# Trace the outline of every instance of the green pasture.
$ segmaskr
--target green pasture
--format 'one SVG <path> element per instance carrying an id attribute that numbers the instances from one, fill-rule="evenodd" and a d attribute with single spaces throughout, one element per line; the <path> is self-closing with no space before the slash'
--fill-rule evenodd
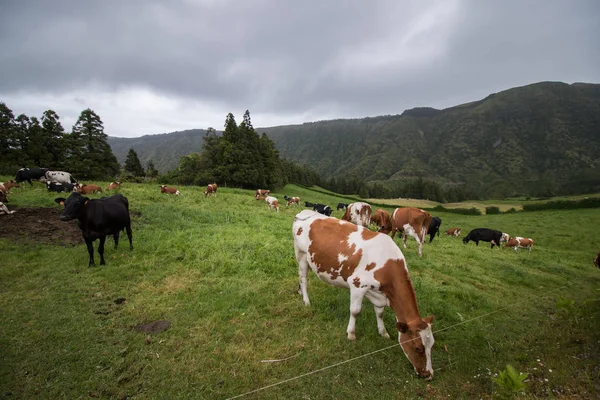
<path id="1" fill-rule="evenodd" d="M 182 196 L 160 194 L 158 184 L 123 184 L 120 192 L 128 197 L 133 218 L 133 252 L 123 235 L 118 250 L 108 238 L 105 255 L 107 266 L 88 268 L 86 245 L 64 246 L 0 238 L 0 397 L 15 399 L 63 399 L 92 398 L 179 399 L 331 399 L 494 398 L 497 390 L 491 378 L 509 364 L 528 375 L 524 398 L 597 398 L 600 394 L 600 271 L 591 261 L 600 248 L 598 209 L 562 210 L 475 216 L 441 213 L 443 231 L 451 227 L 462 227 L 462 237 L 472 228 L 487 227 L 536 240 L 533 252 L 491 249 L 488 243 L 462 245 L 461 239 L 441 235 L 423 247 L 423 257 L 418 257 L 415 240 L 409 239 L 405 254 L 422 316 L 435 314 L 433 360 L 434 380 L 419 379 L 398 345 L 393 313 L 388 307 L 384 317 L 392 341 L 378 336 L 373 308 L 366 299 L 356 327 L 357 342 L 345 339 L 349 313 L 349 291 L 325 285 L 312 272 L 307 286 L 312 305 L 306 308 L 297 292 L 298 282 L 291 230 L 294 215 L 303 207 L 285 207 L 284 194 L 331 205 L 337 218 L 343 213 L 334 209 L 338 202 L 349 202 L 347 198 L 290 185 L 273 194 L 282 202 L 280 213 L 269 211 L 264 201 L 255 200 L 252 191 L 219 187 L 217 197 L 203 197 L 204 187 L 179 187 Z M 27 183 L 11 192 L 9 205 L 18 207 L 59 207 L 39 182 L 32 188 Z M 151 336 L 132 329 L 135 325 L 166 319 L 172 324 L 168 330 Z"/>

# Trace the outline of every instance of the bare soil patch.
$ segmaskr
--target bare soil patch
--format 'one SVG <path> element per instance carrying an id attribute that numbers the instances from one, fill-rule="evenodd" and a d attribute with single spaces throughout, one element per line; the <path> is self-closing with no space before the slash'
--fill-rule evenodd
<path id="1" fill-rule="evenodd" d="M 53 208 L 26 208 L 10 207 L 8 208 L 16 212 L 14 214 L 6 215 L 0 215 L 0 237 L 9 239 L 18 242 L 29 241 L 38 243 L 51 244 L 65 246 L 71 246 L 83 243 L 82 233 L 77 224 L 77 220 L 65 222 L 58 220 L 63 209 Z"/>

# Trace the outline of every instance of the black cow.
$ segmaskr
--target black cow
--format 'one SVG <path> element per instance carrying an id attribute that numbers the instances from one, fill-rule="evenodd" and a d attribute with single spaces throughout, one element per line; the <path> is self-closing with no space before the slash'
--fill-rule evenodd
<path id="1" fill-rule="evenodd" d="M 53 192 L 72 192 L 76 184 L 65 184 L 48 181 L 47 180 L 46 186 L 48 191 Z"/>
<path id="2" fill-rule="evenodd" d="M 37 180 L 45 176 L 46 172 L 50 169 L 46 168 L 22 168 L 17 171 L 15 179 L 17 183 L 28 181 L 32 186 L 32 179 Z"/>
<path id="3" fill-rule="evenodd" d="M 98 199 L 90 199 L 74 191 L 67 199 L 61 198 L 54 199 L 56 202 L 64 205 L 64 211 L 60 218 L 61 221 L 68 221 L 74 219 L 78 219 L 80 228 L 86 243 L 89 255 L 89 266 L 95 266 L 94 257 L 93 240 L 100 239 L 98 250 L 101 260 L 99 265 L 105 265 L 104 254 L 104 247 L 106 235 L 113 235 L 116 249 L 118 245 L 120 231 L 126 230 L 130 245 L 130 250 L 133 250 L 131 225 L 127 198 L 120 194 Z"/>
<path id="4" fill-rule="evenodd" d="M 337 210 L 343 209 L 347 209 L 348 205 L 347 203 L 338 203 L 337 208 Z"/>
<path id="5" fill-rule="evenodd" d="M 500 243 L 502 236 L 502 232 L 486 228 L 477 228 L 470 231 L 468 235 L 463 239 L 463 243 L 466 244 L 470 241 L 474 241 L 478 247 L 479 241 L 491 242 L 491 249 L 496 245 L 500 249 Z"/>
<path id="6" fill-rule="evenodd" d="M 315 206 L 315 203 L 310 202 L 306 201 L 305 203 L 305 207 L 311 207 L 311 208 Z"/>
<path id="7" fill-rule="evenodd" d="M 430 224 L 429 223 L 428 233 L 430 236 L 430 243 L 432 242 L 437 232 L 437 236 L 439 236 L 439 229 L 442 223 L 442 222 L 441 218 L 437 217 L 432 217 Z"/>
<path id="8" fill-rule="evenodd" d="M 331 216 L 332 210 L 330 207 L 330 206 L 322 204 L 316 203 L 314 204 L 313 205 L 313 210 L 317 212 L 327 216 Z"/>

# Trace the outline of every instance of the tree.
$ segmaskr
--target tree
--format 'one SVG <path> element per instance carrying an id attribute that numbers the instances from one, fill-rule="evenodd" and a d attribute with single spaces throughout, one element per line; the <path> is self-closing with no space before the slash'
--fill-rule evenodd
<path id="1" fill-rule="evenodd" d="M 42 117 L 42 140 L 45 146 L 45 149 L 48 155 L 48 166 L 54 169 L 62 169 L 65 165 L 66 161 L 65 148 L 65 134 L 64 129 L 60 123 L 58 114 L 52 110 L 46 110 Z"/>
<path id="2" fill-rule="evenodd" d="M 150 160 L 147 165 L 146 174 L 146 176 L 151 178 L 153 179 L 157 177 L 159 173 L 157 169 L 156 169 L 152 160 Z"/>
<path id="3" fill-rule="evenodd" d="M 6 167 L 11 164 L 14 159 L 14 151 L 13 144 L 15 132 L 15 122 L 14 115 L 11 109 L 8 108 L 4 102 L 0 102 L 0 153 L 2 156 L 2 166 Z"/>
<path id="4" fill-rule="evenodd" d="M 125 171 L 135 177 L 144 177 L 145 173 L 137 154 L 133 148 L 130 149 L 127 155 L 124 167 Z"/>

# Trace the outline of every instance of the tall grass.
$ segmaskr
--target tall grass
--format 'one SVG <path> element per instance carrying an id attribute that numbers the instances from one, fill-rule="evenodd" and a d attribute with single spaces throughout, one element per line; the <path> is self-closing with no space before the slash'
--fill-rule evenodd
<path id="1" fill-rule="evenodd" d="M 116 251 L 108 239 L 103 267 L 88 268 L 86 246 L 65 247 L 0 239 L 0 394 L 12 398 L 191 398 L 224 399 L 289 380 L 243 398 L 321 399 L 326 398 L 488 398 L 494 395 L 493 375 L 509 364 L 529 375 L 525 394 L 535 398 L 559 397 L 596 398 L 598 390 L 600 271 L 592 266 L 592 257 L 600 247 L 595 231 L 598 220 L 597 210 L 564 210 L 477 216 L 439 213 L 445 228 L 461 227 L 465 235 L 471 228 L 486 227 L 536 239 L 533 252 L 492 249 L 442 235 L 424 247 L 424 257 L 418 257 L 415 241 L 409 239 L 405 254 L 422 316 L 435 314 L 434 379 L 428 382 L 418 379 L 399 347 L 395 336 L 389 341 L 378 336 L 373 309 L 367 301 L 357 322 L 357 343 L 348 342 L 345 331 L 349 314 L 349 292 L 323 284 L 312 274 L 309 279 L 310 307 L 305 307 L 297 291 L 297 271 L 290 225 L 301 207 L 281 207 L 281 213 L 269 211 L 264 202 L 255 200 L 251 191 L 220 188 L 216 197 L 205 198 L 200 187 L 180 187 L 181 197 L 160 194 L 157 184 L 124 184 L 121 191 L 129 200 L 133 216 L 134 251 L 122 243 Z M 11 205 L 22 207 L 60 207 L 52 201 L 57 195 L 27 184 L 10 196 Z M 291 185 L 274 195 L 282 201 L 284 194 L 331 205 L 337 218 L 343 214 L 334 207 L 345 198 Z M 136 325 L 160 319 L 170 320 L 170 330 L 147 336 L 132 329 Z M 395 322 L 390 308 L 383 317 L 390 333 Z M 114 302 L 121 296 L 127 300 L 122 305 Z M 281 362 L 261 362 L 289 358 Z"/>

